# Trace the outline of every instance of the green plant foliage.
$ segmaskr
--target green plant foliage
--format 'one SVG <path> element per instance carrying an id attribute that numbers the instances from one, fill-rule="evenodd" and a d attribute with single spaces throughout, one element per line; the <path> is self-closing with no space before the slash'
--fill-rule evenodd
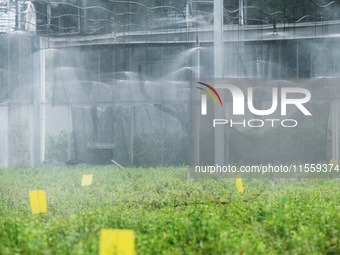
<path id="1" fill-rule="evenodd" d="M 234 179 L 187 179 L 187 168 L 169 168 L 129 169 L 121 170 L 107 167 L 105 168 L 86 168 L 8 169 L 0 171 L 0 254 L 6 255 L 21 254 L 44 254 L 63 255 L 98 254 L 99 234 L 101 228 L 133 229 L 136 234 L 136 254 L 289 254 L 340 254 L 340 180 L 276 180 L 274 186 L 272 181 L 261 179 L 244 179 L 245 193 L 241 194 L 237 193 Z M 46 191 L 48 202 L 48 214 L 32 215 L 30 211 L 28 192 L 34 189 L 42 189 Z M 94 173 L 94 180 L 92 186 L 80 187 L 82 174 Z"/>
<path id="2" fill-rule="evenodd" d="M 163 165 L 167 166 L 174 165 L 188 165 L 188 135 L 183 132 L 179 132 L 171 134 L 167 133 L 156 132 L 152 134 L 146 134 L 140 135 L 135 137 L 134 142 L 134 162 L 133 162 L 135 166 L 158 166 Z"/>
<path id="3" fill-rule="evenodd" d="M 57 135 L 48 135 L 46 139 L 46 158 L 47 160 L 66 161 L 68 158 L 68 134 L 65 130 L 61 130 Z"/>

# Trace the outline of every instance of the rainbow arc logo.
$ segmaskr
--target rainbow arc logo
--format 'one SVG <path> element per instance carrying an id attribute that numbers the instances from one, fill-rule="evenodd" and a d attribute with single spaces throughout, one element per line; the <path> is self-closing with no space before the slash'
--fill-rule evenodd
<path id="1" fill-rule="evenodd" d="M 220 105 L 221 105 L 222 107 L 223 103 L 219 94 L 214 87 L 206 83 L 200 82 L 196 82 L 199 84 L 205 87 L 196 87 L 199 89 L 205 92 L 206 94 L 202 94 L 201 97 L 201 113 L 202 115 L 206 115 L 207 113 L 207 95 L 211 98 L 214 104 L 218 103 L 217 102 L 216 97 L 218 100 Z"/>

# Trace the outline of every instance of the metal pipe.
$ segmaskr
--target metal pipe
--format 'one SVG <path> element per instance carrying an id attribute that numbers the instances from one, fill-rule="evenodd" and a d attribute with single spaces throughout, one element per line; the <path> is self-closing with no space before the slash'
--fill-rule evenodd
<path id="1" fill-rule="evenodd" d="M 244 19 L 244 5 L 243 0 L 239 0 L 239 25 L 243 25 L 245 24 Z"/>
<path id="2" fill-rule="evenodd" d="M 214 0 L 214 79 L 223 78 L 224 51 L 223 36 L 223 0 Z M 225 161 L 225 142 L 224 129 L 220 127 L 215 129 L 214 137 L 215 143 L 215 164 L 224 165 Z M 222 110 L 217 104 L 214 109 L 215 118 L 221 118 Z M 222 99 L 223 101 L 223 94 Z"/>

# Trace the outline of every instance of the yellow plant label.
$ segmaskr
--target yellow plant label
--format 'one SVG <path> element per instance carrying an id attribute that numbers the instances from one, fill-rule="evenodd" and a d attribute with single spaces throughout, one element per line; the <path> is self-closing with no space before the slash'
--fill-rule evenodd
<path id="1" fill-rule="evenodd" d="M 243 193 L 244 191 L 243 182 L 241 177 L 239 175 L 236 179 L 236 185 L 238 192 Z"/>
<path id="2" fill-rule="evenodd" d="M 81 186 L 90 186 L 92 184 L 93 176 L 94 175 L 83 175 L 82 179 Z"/>
<path id="3" fill-rule="evenodd" d="M 29 192 L 30 202 L 32 213 L 33 214 L 46 213 L 47 211 L 47 205 L 46 192 L 43 190 L 34 190 Z"/>
<path id="4" fill-rule="evenodd" d="M 100 255 L 134 255 L 135 253 L 135 235 L 133 230 L 129 230 L 121 229 L 123 230 L 115 229 L 102 229 L 100 233 Z"/>

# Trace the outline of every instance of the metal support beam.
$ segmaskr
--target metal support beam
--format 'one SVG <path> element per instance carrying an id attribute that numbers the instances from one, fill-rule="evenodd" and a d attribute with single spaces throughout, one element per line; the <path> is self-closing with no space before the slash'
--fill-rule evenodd
<path id="1" fill-rule="evenodd" d="M 216 79 L 223 78 L 224 54 L 223 31 L 223 0 L 214 0 L 214 78 Z M 225 161 L 225 144 L 224 129 L 222 126 L 214 128 L 215 132 L 215 164 L 224 165 Z M 215 118 L 220 118 L 222 109 L 219 105 L 214 106 Z"/>
<path id="2" fill-rule="evenodd" d="M 146 44 L 156 43 L 154 44 L 176 44 L 180 43 L 195 44 L 197 35 L 201 44 L 215 42 L 214 31 L 214 26 L 209 25 L 199 29 L 199 34 L 197 27 L 192 27 L 168 31 L 162 30 L 148 31 L 147 35 L 144 31 L 115 33 L 115 34 L 92 35 L 82 36 L 50 37 L 45 37 L 49 42 L 47 45 L 51 48 L 71 47 L 74 46 L 107 45 Z M 262 25 L 260 31 L 257 25 L 247 25 L 241 26 L 238 24 L 229 24 L 223 26 L 224 39 L 226 43 L 238 42 L 247 42 L 258 41 L 260 37 L 264 41 L 292 40 L 307 39 L 328 39 L 337 38 L 340 30 L 340 20 L 336 21 L 320 22 L 309 22 L 298 24 L 275 24 L 276 32 L 273 34 L 273 24 Z M 246 22 L 246 18 L 243 20 Z"/>
<path id="3" fill-rule="evenodd" d="M 35 91 L 34 112 L 34 166 L 37 166 L 45 160 L 45 123 L 46 105 L 45 107 L 46 99 L 46 94 L 45 90 L 46 82 L 46 73 L 45 52 L 44 48 L 35 53 L 34 60 L 34 64 L 38 67 L 34 70 L 37 70 L 34 91 Z M 42 46 L 44 42 L 43 40 L 40 40 L 40 46 Z"/>
<path id="4" fill-rule="evenodd" d="M 244 2 L 243 0 L 239 0 L 239 24 L 241 25 L 245 25 L 244 16 Z"/>
<path id="5" fill-rule="evenodd" d="M 192 165 L 199 165 L 200 161 L 200 120 L 199 122 L 200 111 L 199 100 L 196 100 L 200 97 L 199 96 L 198 90 L 191 88 L 191 93 L 197 93 L 196 97 L 195 95 L 195 100 L 192 100 L 191 104 L 194 117 L 191 123 L 193 127 L 189 129 L 194 131 L 194 136 L 190 138 L 193 145 L 193 147 L 192 145 L 193 151 L 191 151 L 192 159 L 191 157 L 192 163 L 191 161 Z M 196 36 L 195 53 L 195 66 L 197 69 L 195 73 L 194 72 L 196 80 L 200 80 L 200 43 L 198 37 L 199 36 Z"/>
<path id="6" fill-rule="evenodd" d="M 339 163 L 339 108 L 339 103 L 338 99 L 336 99 L 333 101 L 332 108 L 332 158 L 333 160 L 337 160 Z"/>
<path id="7" fill-rule="evenodd" d="M 40 162 L 46 161 L 45 160 L 45 135 L 46 105 L 45 106 L 46 100 L 46 73 L 45 66 L 46 68 L 45 59 L 45 50 L 41 50 L 40 55 L 40 132 L 41 130 L 40 137 Z"/>

